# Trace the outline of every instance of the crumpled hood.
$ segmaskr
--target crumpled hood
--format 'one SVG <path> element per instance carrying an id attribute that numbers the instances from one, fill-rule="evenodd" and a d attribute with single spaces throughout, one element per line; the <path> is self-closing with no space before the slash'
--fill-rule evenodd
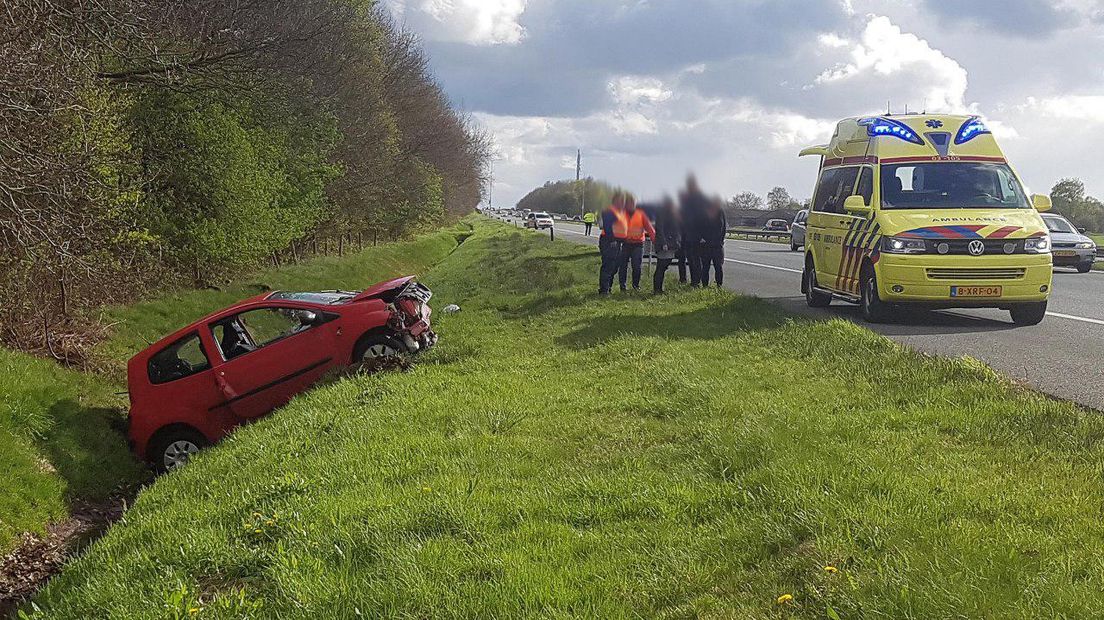
<path id="1" fill-rule="evenodd" d="M 886 210 L 879 211 L 879 221 L 882 235 L 932 239 L 943 238 L 1006 238 L 1015 239 L 1047 235 L 1047 229 L 1038 212 L 1032 209 L 904 210 Z"/>
<path id="2" fill-rule="evenodd" d="M 406 276 L 379 283 L 365 290 L 356 296 L 353 301 L 360 301 L 376 297 L 393 290 L 404 286 L 416 277 L 414 276 Z"/>

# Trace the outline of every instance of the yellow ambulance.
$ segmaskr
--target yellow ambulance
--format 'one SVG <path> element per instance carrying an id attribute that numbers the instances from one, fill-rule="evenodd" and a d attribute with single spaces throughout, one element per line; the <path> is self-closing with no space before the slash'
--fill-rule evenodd
<path id="1" fill-rule="evenodd" d="M 1044 317 L 1053 280 L 1049 231 L 1038 213 L 1051 209 L 1049 196 L 1029 196 L 983 121 L 975 116 L 910 114 L 851 118 L 839 122 L 830 143 L 805 149 L 800 154 L 820 156 L 821 164 L 807 224 L 806 256 L 801 288 L 811 307 L 826 307 L 834 298 L 860 304 L 864 318 L 874 323 L 890 319 L 899 305 L 912 304 L 933 308 L 992 307 L 1009 310 L 1016 325 L 1037 325 Z"/>

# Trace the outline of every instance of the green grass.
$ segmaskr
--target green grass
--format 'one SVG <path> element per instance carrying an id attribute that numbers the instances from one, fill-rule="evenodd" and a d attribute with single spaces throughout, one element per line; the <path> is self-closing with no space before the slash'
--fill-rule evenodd
<path id="1" fill-rule="evenodd" d="M 105 371 L 102 375 L 89 375 L 66 370 L 54 363 L 0 348 L 0 555 L 11 547 L 23 532 L 44 532 L 48 523 L 64 518 L 74 500 L 102 500 L 123 487 L 144 481 L 149 473 L 131 456 L 121 430 L 127 404 L 125 392 L 125 361 L 155 340 L 210 312 L 265 289 L 363 288 L 377 281 L 399 275 L 422 272 L 448 255 L 471 230 L 464 224 L 411 242 L 374 247 L 342 258 L 320 258 L 298 265 L 249 277 L 220 290 L 183 291 L 132 306 L 108 309 L 105 320 L 113 324 L 112 337 L 97 348 L 94 358 Z"/>
<path id="2" fill-rule="evenodd" d="M 1103 421 L 1099 415 L 1019 388 L 976 361 L 926 358 L 846 321 L 795 322 L 764 302 L 712 290 L 594 300 L 595 250 L 480 223 L 477 234 L 428 275 L 439 305 L 461 303 L 463 312 L 438 318 L 442 342 L 409 372 L 345 378 L 303 396 L 271 417 L 248 427 L 144 492 L 125 518 L 38 596 L 39 618 L 620 617 L 806 618 L 1099 617 L 1104 614 Z"/>
<path id="3" fill-rule="evenodd" d="M 0 552 L 7 551 L 23 532 L 44 533 L 47 523 L 66 517 L 70 503 L 76 499 L 99 500 L 144 477 L 143 469 L 131 458 L 121 433 L 112 425 L 121 420 L 125 398 L 114 394 L 114 388 L 100 378 L 63 369 L 55 363 L 0 348 Z"/>

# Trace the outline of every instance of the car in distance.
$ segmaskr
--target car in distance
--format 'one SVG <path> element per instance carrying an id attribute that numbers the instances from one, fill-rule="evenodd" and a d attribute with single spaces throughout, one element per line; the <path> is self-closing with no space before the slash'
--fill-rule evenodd
<path id="1" fill-rule="evenodd" d="M 977 116 L 909 114 L 852 118 L 839 121 L 830 144 L 805 148 L 800 154 L 820 156 L 820 170 L 807 227 L 807 246 L 801 289 L 811 307 L 825 307 L 835 298 L 860 304 L 864 318 L 874 323 L 889 319 L 900 304 L 936 308 L 981 307 L 1007 309 L 1016 325 L 1035 325 L 1044 319 L 1053 278 L 1050 235 L 1039 213 L 1052 208 L 1049 196 L 1028 194 L 983 121 Z"/>
<path id="2" fill-rule="evenodd" d="M 1042 217 L 1050 233 L 1053 259 L 1053 266 L 1058 267 L 1075 267 L 1079 273 L 1086 273 L 1091 270 L 1095 261 L 1097 247 L 1094 241 L 1083 234 L 1086 230 L 1077 228 L 1065 218 L 1057 214 L 1046 213 Z"/>
<path id="3" fill-rule="evenodd" d="M 332 370 L 369 360 L 432 348 L 438 338 L 430 327 L 430 290 L 410 276 L 377 284 L 365 291 L 273 292 L 250 298 L 202 318 L 155 343 L 128 361 L 128 389 L 131 406 L 128 418 L 128 441 L 136 454 L 162 472 L 182 466 L 193 453 L 219 440 L 238 426 L 260 418 L 285 403 Z"/>
<path id="4" fill-rule="evenodd" d="M 789 231 L 789 225 L 787 221 L 783 219 L 769 219 L 765 224 L 763 228 L 764 231 L 779 232 L 784 232 Z"/>
<path id="5" fill-rule="evenodd" d="M 530 212 L 525 220 L 525 227 L 537 230 L 552 228 L 554 225 L 554 220 L 548 213 L 542 212 Z"/>
<path id="6" fill-rule="evenodd" d="M 791 234 L 791 242 L 790 246 L 792 251 L 798 250 L 806 245 L 806 227 L 809 211 L 805 209 L 798 211 L 790 228 Z"/>

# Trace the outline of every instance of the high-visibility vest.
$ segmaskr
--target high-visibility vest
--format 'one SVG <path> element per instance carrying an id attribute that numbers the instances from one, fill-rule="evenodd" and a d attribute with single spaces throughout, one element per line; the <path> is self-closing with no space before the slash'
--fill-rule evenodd
<path id="1" fill-rule="evenodd" d="M 594 223 L 596 218 L 594 212 L 586 212 L 582 218 L 584 223 Z"/>
<path id="2" fill-rule="evenodd" d="M 611 205 L 611 206 L 606 209 L 614 215 L 615 220 L 613 228 L 614 232 L 614 237 L 617 238 L 618 223 L 623 218 L 623 210 Z M 599 224 L 600 228 L 600 236 L 606 236 L 604 212 L 600 218 Z"/>
<path id="3" fill-rule="evenodd" d="M 616 234 L 617 238 L 633 243 L 643 243 L 645 234 L 651 227 L 646 215 L 641 209 L 637 209 L 631 213 L 622 213 L 622 219 L 624 223 L 623 234 Z"/>
<path id="4" fill-rule="evenodd" d="M 623 240 L 627 238 L 629 230 L 629 218 L 626 212 L 621 209 L 614 209 L 613 212 L 615 219 L 613 227 L 613 234 L 616 239 Z"/>

